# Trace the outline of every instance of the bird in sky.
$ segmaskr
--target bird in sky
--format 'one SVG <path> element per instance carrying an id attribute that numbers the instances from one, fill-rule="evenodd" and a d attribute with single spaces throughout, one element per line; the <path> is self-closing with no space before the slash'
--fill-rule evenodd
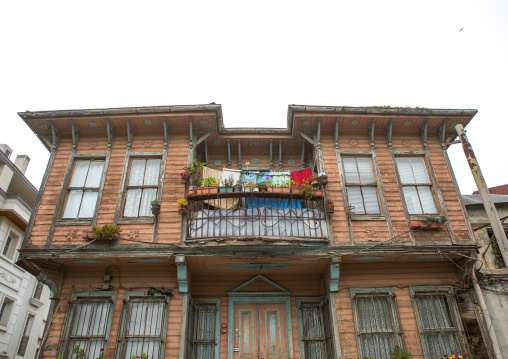
<path id="1" fill-rule="evenodd" d="M 460 32 L 465 28 L 463 27 L 458 31 Z"/>

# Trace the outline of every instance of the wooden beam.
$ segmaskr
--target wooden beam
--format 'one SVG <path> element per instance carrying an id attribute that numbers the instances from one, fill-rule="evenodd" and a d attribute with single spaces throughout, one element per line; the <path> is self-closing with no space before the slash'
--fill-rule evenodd
<path id="1" fill-rule="evenodd" d="M 279 139 L 279 171 L 282 171 L 283 170 L 282 155 L 282 139 Z"/>
<path id="2" fill-rule="evenodd" d="M 198 145 L 211 135 L 213 132 L 214 131 L 209 131 L 207 132 L 206 133 L 206 134 L 202 136 L 198 141 L 197 139 L 196 145 Z"/>
<path id="3" fill-rule="evenodd" d="M 164 133 L 164 148 L 166 151 L 168 146 L 169 140 L 169 130 L 167 122 L 166 117 L 163 117 Z"/>
<path id="4" fill-rule="evenodd" d="M 442 146 L 445 146 L 446 127 L 448 120 L 449 119 L 445 118 L 442 123 L 438 129 L 438 135 Z"/>
<path id="5" fill-rule="evenodd" d="M 73 143 L 72 148 L 75 151 L 79 140 L 79 130 L 72 119 L 69 121 L 71 122 L 72 130 L 72 139 Z"/>
<path id="6" fill-rule="evenodd" d="M 53 138 L 52 146 L 52 150 L 54 149 L 56 150 L 57 145 L 59 141 L 60 133 L 60 132 L 56 126 L 55 126 L 53 121 L 50 121 L 51 125 L 52 133 L 52 140 Z"/>
<path id="7" fill-rule="evenodd" d="M 106 118 L 107 129 L 108 141 L 108 151 L 111 151 L 111 149 L 114 137 L 114 129 L 111 124 L 109 120 L 109 119 Z"/>
<path id="8" fill-rule="evenodd" d="M 322 150 L 320 134 L 321 134 L 321 117 L 319 117 L 317 123 L 317 130 L 315 136 L 315 155 L 317 167 L 318 175 L 319 177 L 326 176 L 324 165 L 323 153 Z"/>
<path id="9" fill-rule="evenodd" d="M 206 138 L 204 142 L 205 154 L 205 166 L 208 166 L 209 159 L 208 154 L 208 148 L 207 141 Z"/>
<path id="10" fill-rule="evenodd" d="M 321 138 L 321 117 L 318 117 L 317 124 L 317 132 L 316 136 L 317 138 L 317 142 L 320 142 Z"/>
<path id="11" fill-rule="evenodd" d="M 339 117 L 336 117 L 334 127 L 334 135 L 335 147 L 337 151 L 339 148 L 338 138 L 339 122 Z"/>
<path id="12" fill-rule="evenodd" d="M 301 158 L 301 169 L 304 169 L 305 167 L 305 141 L 306 140 L 302 141 Z"/>
<path id="13" fill-rule="evenodd" d="M 270 144 L 269 161 L 270 171 L 273 171 L 273 141 L 270 137 Z"/>
<path id="14" fill-rule="evenodd" d="M 127 144 L 127 150 L 130 151 L 131 149 L 133 134 L 132 128 L 130 124 L 129 118 L 126 118 L 127 130 L 128 143 Z"/>
<path id="15" fill-rule="evenodd" d="M 189 144 L 188 163 L 189 163 L 193 162 L 195 157 L 195 136 L 197 136 L 197 132 L 195 135 L 193 128 L 193 123 L 192 116 L 189 116 Z"/>
<path id="16" fill-rule="evenodd" d="M 372 118 L 371 123 L 369 127 L 369 138 L 371 146 L 372 147 L 374 147 L 374 138 L 375 126 L 376 118 Z"/>
<path id="17" fill-rule="evenodd" d="M 300 135 L 312 145 L 314 146 L 314 142 L 309 136 L 304 133 L 300 132 L 298 132 Z"/>
<path id="18" fill-rule="evenodd" d="M 392 131 L 394 118 L 390 118 L 389 123 L 386 130 L 386 135 L 389 148 L 389 150 L 392 150 Z"/>
<path id="19" fill-rule="evenodd" d="M 236 140 L 238 141 L 238 169 L 240 170 L 242 169 L 242 165 L 241 148 L 241 141 L 240 139 Z"/>
<path id="20" fill-rule="evenodd" d="M 427 133 L 429 118 L 426 118 L 426 119 L 423 125 L 420 130 L 420 133 L 424 148 L 425 152 L 427 149 Z"/>
<path id="21" fill-rule="evenodd" d="M 231 168 L 231 151 L 230 140 L 228 137 L 227 142 L 228 155 L 227 164 L 227 168 Z"/>

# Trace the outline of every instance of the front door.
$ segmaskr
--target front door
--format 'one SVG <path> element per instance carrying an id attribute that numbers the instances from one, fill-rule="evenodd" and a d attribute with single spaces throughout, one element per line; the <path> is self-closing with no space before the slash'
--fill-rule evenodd
<path id="1" fill-rule="evenodd" d="M 284 303 L 253 303 L 251 304 L 236 304 L 234 318 L 234 344 L 235 350 L 234 355 L 234 359 L 288 359 L 287 352 L 286 333 Z"/>

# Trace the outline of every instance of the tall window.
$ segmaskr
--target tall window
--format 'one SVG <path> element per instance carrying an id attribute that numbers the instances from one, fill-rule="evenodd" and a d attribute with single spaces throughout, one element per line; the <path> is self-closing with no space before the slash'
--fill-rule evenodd
<path id="1" fill-rule="evenodd" d="M 354 311 L 355 326 L 357 337 L 359 352 L 361 358 L 366 357 L 370 358 L 387 359 L 391 357 L 390 353 L 396 345 L 401 345 L 400 331 L 396 313 L 395 302 L 393 296 L 393 292 L 391 288 L 378 288 L 371 291 L 367 289 L 351 289 Z"/>
<path id="2" fill-rule="evenodd" d="M 361 157 L 356 158 L 348 157 L 344 157 L 343 161 L 345 172 L 348 199 L 350 206 L 354 206 L 354 214 L 380 214 L 380 210 L 377 193 L 377 185 L 372 168 L 371 158 Z"/>
<path id="3" fill-rule="evenodd" d="M 218 344 L 218 333 L 217 329 L 218 321 L 218 307 L 217 303 L 203 303 L 195 302 L 191 304 L 189 314 L 189 328 L 187 358 L 212 359 L 216 359 L 216 348 Z"/>
<path id="4" fill-rule="evenodd" d="M 77 346 L 81 349 L 85 350 L 89 358 L 96 358 L 100 353 L 101 348 L 107 350 L 107 342 L 114 305 L 112 299 L 113 295 L 104 297 L 75 297 L 70 303 L 69 319 L 67 323 L 66 332 L 64 339 L 62 359 L 72 358 L 72 349 Z"/>
<path id="5" fill-rule="evenodd" d="M 333 351 L 333 345 L 332 334 L 329 317 L 329 305 L 327 300 L 321 300 L 318 298 L 312 301 L 307 301 L 297 298 L 297 305 L 299 309 L 299 326 L 301 345 L 301 357 L 307 359 L 332 359 L 334 354 Z"/>
<path id="6" fill-rule="evenodd" d="M 430 181 L 425 164 L 424 159 L 420 157 L 398 157 L 396 160 L 399 173 L 403 188 L 403 192 L 407 208 L 410 214 L 438 214 L 437 209 L 435 204 Z"/>
<path id="7" fill-rule="evenodd" d="M 69 185 L 67 189 L 67 198 L 64 211 L 62 217 L 67 219 L 84 218 L 92 218 L 94 215 L 96 204 L 104 166 L 104 160 L 80 160 L 75 162 L 72 177 Z"/>
<path id="8" fill-rule="evenodd" d="M 451 289 L 441 288 L 431 288 L 425 289 L 410 287 L 414 307 L 417 317 L 417 322 L 423 349 L 424 347 L 425 357 L 448 356 L 462 351 L 463 346 L 461 341 L 465 337 L 459 317 L 456 300 Z"/>
<path id="9" fill-rule="evenodd" d="M 33 298 L 39 300 L 40 300 L 42 293 L 44 285 L 41 282 L 37 281 L 37 283 L 36 287 L 34 291 Z"/>
<path id="10" fill-rule="evenodd" d="M 30 336 L 30 335 L 35 317 L 35 315 L 31 314 L 29 314 L 25 323 L 25 324 L 21 338 L 21 341 L 18 350 L 18 355 L 23 356 L 24 356 L 26 351 Z"/>
<path id="11" fill-rule="evenodd" d="M 165 331 L 167 324 L 167 307 L 168 299 L 162 297 L 129 297 L 125 302 L 123 320 L 119 339 L 121 343 L 120 352 L 120 358 L 130 359 L 132 356 L 136 357 L 154 359 L 164 358 Z"/>
<path id="12" fill-rule="evenodd" d="M 19 237 L 15 235 L 12 231 L 10 231 L 6 239 L 3 247 L 2 254 L 11 260 L 14 259 L 19 240 Z"/>
<path id="13" fill-rule="evenodd" d="M 4 295 L 1 299 L 0 303 L 0 326 L 5 327 L 9 326 L 8 325 L 11 314 L 14 307 L 15 301 L 12 299 Z"/>
<path id="14" fill-rule="evenodd" d="M 154 216 L 151 212 L 151 201 L 155 200 L 157 196 L 159 177 L 161 159 L 132 159 L 126 190 L 126 196 L 124 210 L 124 217 L 141 217 Z"/>

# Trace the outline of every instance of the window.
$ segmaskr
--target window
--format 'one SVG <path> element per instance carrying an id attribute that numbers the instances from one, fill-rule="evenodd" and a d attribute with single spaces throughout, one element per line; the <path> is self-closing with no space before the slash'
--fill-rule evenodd
<path id="1" fill-rule="evenodd" d="M 29 314 L 25 323 L 22 336 L 21 335 L 21 340 L 20 345 L 18 349 L 18 355 L 23 356 L 24 356 L 26 351 L 29 340 L 30 335 L 35 317 L 33 314 Z"/>
<path id="2" fill-rule="evenodd" d="M 89 296 L 85 292 L 86 296 L 76 295 L 70 303 L 69 316 L 67 323 L 61 355 L 63 359 L 71 358 L 73 347 L 78 346 L 89 354 L 88 358 L 96 358 L 100 353 L 101 347 L 107 352 L 107 343 L 114 306 L 115 293 L 109 292 L 97 292 L 98 296 Z"/>
<path id="3" fill-rule="evenodd" d="M 124 210 L 124 217 L 143 217 L 154 216 L 151 212 L 151 201 L 155 200 L 157 196 L 160 168 L 161 158 L 155 159 L 132 159 L 131 164 L 128 181 L 126 188 L 126 196 Z"/>
<path id="4" fill-rule="evenodd" d="M 37 281 L 37 283 L 36 287 L 34 291 L 33 298 L 39 300 L 40 300 L 44 285 L 41 282 Z"/>
<path id="5" fill-rule="evenodd" d="M 431 357 L 447 355 L 448 356 L 462 351 L 462 341 L 465 337 L 459 317 L 456 300 L 451 289 L 447 288 L 432 288 L 410 287 L 411 294 L 421 340 L 426 357 L 431 356 Z"/>
<path id="6" fill-rule="evenodd" d="M 15 301 L 12 299 L 4 295 L 2 301 L 0 301 L 1 305 L 0 306 L 0 326 L 4 327 L 5 328 L 8 326 L 10 317 L 13 309 L 14 307 Z"/>
<path id="7" fill-rule="evenodd" d="M 164 358 L 164 345 L 166 336 L 168 299 L 164 296 L 150 297 L 142 296 L 138 297 L 126 295 L 126 300 L 124 306 L 122 326 L 119 339 L 121 343 L 120 350 L 120 358 L 130 359 L 132 356 L 137 357 L 144 358 L 144 354 L 150 359 L 155 359 Z"/>
<path id="8" fill-rule="evenodd" d="M 404 197 L 409 214 L 438 214 L 437 209 L 434 201 L 434 197 L 432 192 L 430 179 L 429 179 L 425 164 L 424 159 L 419 157 L 398 157 L 396 160 L 399 174 L 401 180 Z"/>
<path id="9" fill-rule="evenodd" d="M 16 254 L 16 252 L 18 245 L 19 239 L 20 237 L 15 235 L 12 231 L 10 231 L 6 238 L 2 252 L 3 255 L 11 260 L 13 260 Z"/>
<path id="10" fill-rule="evenodd" d="M 64 211 L 62 217 L 66 219 L 87 218 L 91 218 L 94 216 L 104 165 L 104 160 L 80 160 L 75 162 L 72 177 L 69 185 L 67 189 L 67 198 Z"/>
<path id="11" fill-rule="evenodd" d="M 328 301 L 319 299 L 319 298 L 308 300 L 297 298 L 297 305 L 299 309 L 299 327 L 301 343 L 301 357 L 307 359 L 333 359 L 333 350 L 332 335 L 329 317 L 329 308 Z"/>
<path id="12" fill-rule="evenodd" d="M 220 304 L 219 300 L 209 300 L 209 302 L 193 302 L 189 308 L 189 332 L 188 339 L 187 358 L 212 359 L 218 358 L 218 350 L 219 333 L 217 329 L 217 326 L 219 322 L 219 313 L 218 308 Z"/>
<path id="13" fill-rule="evenodd" d="M 390 353 L 396 345 L 401 346 L 401 335 L 395 305 L 393 290 L 390 288 L 378 288 L 374 289 L 351 289 L 351 294 L 353 303 L 355 324 L 359 353 L 359 357 L 372 357 L 380 359 L 388 359 L 391 357 Z"/>
<path id="14" fill-rule="evenodd" d="M 351 157 L 344 157 L 343 160 L 348 198 L 350 206 L 354 206 L 354 214 L 380 214 L 380 210 L 377 193 L 377 185 L 372 168 L 371 159 L 366 157 L 353 158 Z"/>

